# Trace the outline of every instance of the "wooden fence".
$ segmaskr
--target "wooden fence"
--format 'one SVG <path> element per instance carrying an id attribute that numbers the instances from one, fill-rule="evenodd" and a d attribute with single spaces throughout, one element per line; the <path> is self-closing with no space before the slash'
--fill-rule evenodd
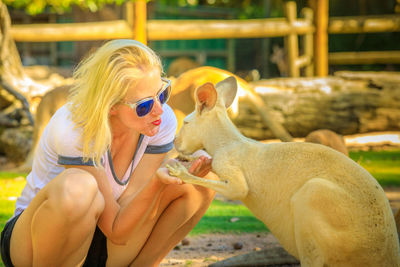
<path id="1" fill-rule="evenodd" d="M 343 34 L 366 33 L 392 32 L 396 32 L 400 31 L 400 15 L 385 15 L 383 16 L 345 17 L 336 18 L 332 17 L 329 21 L 328 34 Z M 365 52 L 341 52 L 329 53 L 329 64 L 386 64 L 384 63 L 400 64 L 400 51 L 369 51 Z"/>
<path id="2" fill-rule="evenodd" d="M 251 38 L 284 37 L 289 60 L 289 75 L 299 77 L 300 69 L 304 67 L 307 76 L 313 76 L 312 36 L 315 29 L 312 22 L 312 10 L 306 7 L 302 12 L 305 18 L 297 18 L 296 5 L 295 1 L 285 3 L 286 18 L 234 20 L 145 20 L 145 8 L 142 1 L 135 1 L 135 7 L 132 11 L 128 4 L 127 12 L 134 14 L 135 22 L 122 20 L 99 22 L 77 23 L 13 25 L 11 29 L 11 33 L 15 41 L 19 42 L 74 41 L 99 40 L 126 38 L 134 38 L 144 43 L 148 40 L 178 40 L 224 38 Z M 298 35 L 304 35 L 305 55 L 299 56 L 298 49 Z"/>
<path id="3" fill-rule="evenodd" d="M 286 2 L 285 7 L 285 18 L 254 19 L 244 20 L 146 20 L 146 7 L 145 0 L 140 0 L 127 4 L 127 20 L 122 20 L 99 22 L 52 24 L 12 25 L 11 33 L 15 41 L 19 42 L 74 41 L 99 40 L 126 38 L 134 38 L 144 43 L 148 40 L 178 40 L 224 38 L 230 39 L 235 38 L 252 38 L 283 37 L 285 41 L 285 47 L 288 59 L 289 75 L 293 77 L 300 76 L 300 68 L 305 68 L 304 76 L 313 76 L 315 67 L 317 76 L 326 76 L 328 72 L 328 49 L 327 42 L 328 34 L 349 33 L 364 33 L 400 31 L 400 17 L 395 15 L 375 17 L 370 16 L 360 17 L 333 17 L 328 20 L 328 0 L 309 1 L 314 4 L 313 9 L 305 8 L 301 11 L 302 18 L 297 18 L 296 2 Z M 357 64 L 400 63 L 400 51 L 381 52 L 351 52 L 329 53 L 329 64 Z M 302 39 L 304 51 L 304 55 L 299 55 L 298 35 L 305 35 Z"/>

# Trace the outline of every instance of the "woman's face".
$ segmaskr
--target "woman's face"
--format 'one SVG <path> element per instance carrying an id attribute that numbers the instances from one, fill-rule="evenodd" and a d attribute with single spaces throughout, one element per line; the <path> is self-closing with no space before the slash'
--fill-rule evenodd
<path id="1" fill-rule="evenodd" d="M 136 111 L 127 105 L 123 104 L 118 104 L 113 107 L 111 111 L 111 119 L 118 123 L 111 123 L 112 127 L 122 127 L 122 131 L 130 129 L 148 136 L 154 136 L 159 130 L 161 122 L 161 116 L 163 112 L 162 106 L 159 101 L 154 101 L 154 104 L 150 112 L 146 115 L 139 117 Z M 158 70 L 154 70 L 149 72 L 134 86 L 128 89 L 127 93 L 123 101 L 129 103 L 134 103 L 148 97 L 155 97 L 160 90 L 164 83 L 162 82 L 160 73 Z"/>

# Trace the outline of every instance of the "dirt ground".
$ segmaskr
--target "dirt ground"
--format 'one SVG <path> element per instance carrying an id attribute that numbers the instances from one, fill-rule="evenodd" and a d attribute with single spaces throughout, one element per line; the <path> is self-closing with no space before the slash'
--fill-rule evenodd
<path id="1" fill-rule="evenodd" d="M 255 251 L 275 247 L 280 245 L 276 238 L 271 233 L 263 233 L 259 234 L 243 234 L 239 235 L 225 234 L 213 234 L 201 235 L 193 237 L 187 237 L 189 244 L 185 245 L 181 242 L 175 249 L 171 251 L 168 255 L 162 262 L 160 266 L 162 267 L 179 266 L 186 266 L 195 267 L 208 266 L 213 263 L 235 256 L 242 254 L 246 254 Z M 386 194 L 390 202 L 393 212 L 396 212 L 400 207 L 400 188 L 385 188 Z M 235 243 L 242 243 L 242 249 L 235 249 L 234 247 Z"/>
<path id="2" fill-rule="evenodd" d="M 262 233 L 260 234 L 244 234 L 240 235 L 224 234 L 209 234 L 186 238 L 189 242 L 188 246 L 181 243 L 173 250 L 169 253 L 160 266 L 207 266 L 213 263 L 230 257 L 276 246 L 280 246 L 274 235 L 267 233 Z M 237 249 L 233 248 L 235 244 L 241 244 L 243 248 Z"/>

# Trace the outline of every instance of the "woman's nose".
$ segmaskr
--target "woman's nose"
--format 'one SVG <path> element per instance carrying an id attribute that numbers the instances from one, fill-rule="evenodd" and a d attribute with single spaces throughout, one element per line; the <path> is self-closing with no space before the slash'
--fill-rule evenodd
<path id="1" fill-rule="evenodd" d="M 153 114 L 157 115 L 161 115 L 163 112 L 162 104 L 158 101 L 155 101 L 154 106 L 152 112 Z"/>

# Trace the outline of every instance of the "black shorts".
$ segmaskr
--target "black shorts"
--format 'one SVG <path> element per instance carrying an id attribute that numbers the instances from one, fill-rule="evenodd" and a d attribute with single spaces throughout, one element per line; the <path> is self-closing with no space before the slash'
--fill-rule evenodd
<path id="1" fill-rule="evenodd" d="M 86 258 L 86 259 L 83 265 L 85 267 L 104 267 L 106 263 L 107 257 L 107 242 L 106 238 L 100 229 L 97 226 Z M 13 218 L 7 222 L 1 234 L 1 257 L 5 266 L 8 267 L 13 267 L 10 256 L 10 241 L 12 232 L 16 222 L 20 215 Z"/>

